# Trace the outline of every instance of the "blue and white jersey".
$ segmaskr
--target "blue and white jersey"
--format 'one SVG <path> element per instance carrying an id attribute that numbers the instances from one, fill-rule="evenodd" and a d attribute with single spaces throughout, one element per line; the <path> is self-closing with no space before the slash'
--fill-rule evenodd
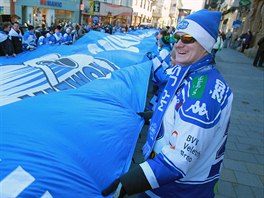
<path id="1" fill-rule="evenodd" d="M 46 37 L 47 43 L 48 44 L 55 44 L 56 42 L 56 36 L 55 38 L 54 34 L 47 33 Z"/>
<path id="2" fill-rule="evenodd" d="M 156 82 L 156 79 L 155 74 L 161 66 L 163 69 L 164 70 L 170 66 L 170 48 L 168 47 L 162 47 L 159 51 L 158 57 L 157 55 L 152 61 L 153 63 L 153 73 L 154 73 L 153 77 L 153 81 Z"/>
<path id="3" fill-rule="evenodd" d="M 29 30 L 28 30 L 24 33 L 23 40 L 23 44 L 26 49 L 32 49 L 36 47 L 37 46 L 36 41 L 37 41 L 37 37 L 36 37 L 35 33 L 34 33 Z"/>
<path id="4" fill-rule="evenodd" d="M 19 37 L 22 42 L 22 40 L 23 36 L 21 32 L 22 31 L 17 31 L 19 32 L 15 31 L 12 27 L 11 30 L 9 32 L 9 36 L 12 37 Z"/>
<path id="5" fill-rule="evenodd" d="M 0 31 L 0 43 L 3 42 L 8 38 L 8 34 L 6 32 L 2 31 Z"/>
<path id="6" fill-rule="evenodd" d="M 37 43 L 38 46 L 45 45 L 47 41 L 45 40 L 47 40 L 45 36 L 40 36 Z"/>
<path id="7" fill-rule="evenodd" d="M 62 33 L 58 31 L 59 32 L 55 32 L 54 35 L 55 39 L 56 37 L 56 43 L 61 43 L 62 39 Z"/>
<path id="8" fill-rule="evenodd" d="M 66 44 L 67 45 L 72 44 L 73 40 L 72 35 L 67 33 L 64 33 L 63 37 L 62 38 L 62 44 Z"/>
<path id="9" fill-rule="evenodd" d="M 224 155 L 225 146 L 227 139 L 227 131 L 230 118 L 233 95 L 230 89 L 222 77 L 216 69 L 211 69 L 197 73 L 192 73 L 185 79 L 172 100 L 164 116 L 163 121 L 154 149 L 156 155 L 153 159 L 149 159 L 145 162 L 140 164 L 153 190 L 147 192 L 150 196 L 184 198 L 214 197 L 214 187 L 218 179 Z"/>

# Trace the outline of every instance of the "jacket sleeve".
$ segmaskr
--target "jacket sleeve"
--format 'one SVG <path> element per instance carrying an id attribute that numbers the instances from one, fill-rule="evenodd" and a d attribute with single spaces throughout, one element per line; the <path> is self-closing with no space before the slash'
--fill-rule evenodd
<path id="1" fill-rule="evenodd" d="M 160 153 L 153 158 L 154 159 L 149 159 L 141 164 L 140 165 L 143 170 L 146 177 L 152 189 L 158 188 L 163 185 L 170 183 L 174 181 L 182 178 L 184 173 L 176 167 L 170 161 L 164 154 Z"/>
<path id="2" fill-rule="evenodd" d="M 167 82 L 169 78 L 169 74 L 167 74 L 166 69 L 162 68 L 164 67 L 159 67 L 154 73 L 153 77 L 155 81 L 155 82 L 157 85 L 161 83 Z"/>
<path id="3" fill-rule="evenodd" d="M 7 53 L 5 49 L 4 44 L 5 41 L 1 42 L 0 43 L 0 55 L 6 55 Z"/>
<path id="4" fill-rule="evenodd" d="M 153 69 L 154 73 L 159 67 L 162 67 L 162 64 L 166 59 L 167 61 L 167 57 L 170 56 L 170 55 L 168 50 L 161 50 L 158 56 L 157 56 L 152 60 L 153 62 Z M 165 67 L 164 69 L 166 69 Z"/>

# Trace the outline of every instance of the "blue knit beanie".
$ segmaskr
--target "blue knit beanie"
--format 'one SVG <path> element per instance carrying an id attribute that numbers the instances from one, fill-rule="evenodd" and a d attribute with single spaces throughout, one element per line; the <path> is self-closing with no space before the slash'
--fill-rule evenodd
<path id="1" fill-rule="evenodd" d="M 199 42 L 202 47 L 210 53 L 217 39 L 218 35 L 219 25 L 222 13 L 221 12 L 209 11 L 205 9 L 196 12 L 186 17 L 180 22 L 176 28 L 176 29 L 175 33 L 179 32 L 183 32 L 192 36 Z"/>

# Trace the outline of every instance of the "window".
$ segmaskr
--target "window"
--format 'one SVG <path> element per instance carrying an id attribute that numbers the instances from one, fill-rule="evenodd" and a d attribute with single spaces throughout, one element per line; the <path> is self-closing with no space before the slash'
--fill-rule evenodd
<path id="1" fill-rule="evenodd" d="M 4 7 L 2 6 L 0 6 L 0 14 L 4 14 Z"/>

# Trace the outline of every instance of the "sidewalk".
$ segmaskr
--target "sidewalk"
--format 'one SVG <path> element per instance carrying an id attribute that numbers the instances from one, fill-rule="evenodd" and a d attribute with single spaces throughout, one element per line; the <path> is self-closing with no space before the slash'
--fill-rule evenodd
<path id="1" fill-rule="evenodd" d="M 254 67 L 252 65 L 253 60 L 248 58 L 244 54 L 228 48 L 225 48 L 216 54 L 216 59 L 217 67 L 231 88 L 234 94 L 233 108 L 232 110 L 231 121 L 223 166 L 219 183 L 218 193 L 215 198 L 264 198 L 264 112 L 264 68 Z M 144 126 L 141 136 L 138 141 L 134 156 L 135 163 L 141 163 L 143 160 L 141 149 L 146 139 L 146 131 L 148 126 Z M 132 198 L 138 197 L 136 195 L 128 197 Z M 133 168 L 133 162 L 131 166 Z"/>
<path id="2" fill-rule="evenodd" d="M 219 183 L 219 194 L 217 198 L 227 197 L 248 198 L 256 197 L 263 198 L 264 196 L 264 123 L 264 68 L 257 68 L 252 66 L 253 61 L 241 53 L 231 49 L 224 48 L 216 57 L 217 67 L 225 78 L 230 87 L 234 93 L 234 97 L 229 134 L 225 155 L 224 164 Z"/>

